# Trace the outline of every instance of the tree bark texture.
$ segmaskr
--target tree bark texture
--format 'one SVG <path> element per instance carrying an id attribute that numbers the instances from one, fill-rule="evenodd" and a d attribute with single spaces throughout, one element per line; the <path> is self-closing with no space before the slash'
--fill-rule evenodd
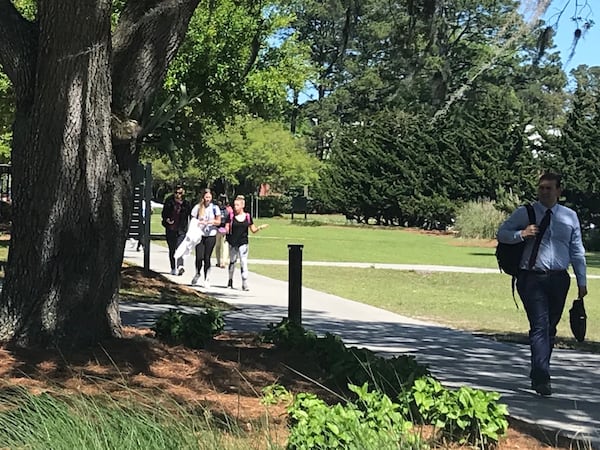
<path id="1" fill-rule="evenodd" d="M 181 42 L 198 1 L 133 1 L 126 7 L 115 33 L 114 48 L 111 33 L 111 0 L 62 0 L 58 2 L 38 1 L 38 16 L 35 24 L 23 19 L 8 0 L 0 0 L 0 63 L 15 86 L 17 100 L 12 152 L 13 188 L 13 218 L 10 250 L 4 285 L 0 299 L 0 340 L 22 346 L 57 344 L 86 345 L 120 333 L 118 290 L 125 238 L 131 209 L 131 170 L 138 163 L 136 126 L 126 139 L 114 140 L 113 117 L 118 116 L 120 122 L 141 122 L 144 105 L 149 104 Z"/>

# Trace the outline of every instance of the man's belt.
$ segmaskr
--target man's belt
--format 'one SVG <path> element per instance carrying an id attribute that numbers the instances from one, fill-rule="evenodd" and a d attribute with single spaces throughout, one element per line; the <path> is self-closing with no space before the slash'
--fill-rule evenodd
<path id="1" fill-rule="evenodd" d="M 522 272 L 530 274 L 545 275 L 550 275 L 562 273 L 566 272 L 566 269 L 551 270 L 541 269 L 521 269 L 521 273 Z"/>

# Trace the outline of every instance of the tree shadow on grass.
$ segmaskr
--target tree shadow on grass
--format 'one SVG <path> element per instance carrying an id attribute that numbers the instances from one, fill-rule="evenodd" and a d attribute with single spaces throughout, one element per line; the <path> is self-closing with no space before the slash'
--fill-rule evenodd
<path id="1" fill-rule="evenodd" d="M 478 330 L 473 332 L 474 335 L 500 342 L 504 342 L 525 345 L 529 346 L 529 340 L 528 333 L 522 332 L 504 332 L 506 333 L 487 331 L 482 331 Z M 557 336 L 555 346 L 558 349 L 567 349 L 593 353 L 600 354 L 600 342 L 587 340 L 582 342 L 579 342 L 573 338 Z"/>

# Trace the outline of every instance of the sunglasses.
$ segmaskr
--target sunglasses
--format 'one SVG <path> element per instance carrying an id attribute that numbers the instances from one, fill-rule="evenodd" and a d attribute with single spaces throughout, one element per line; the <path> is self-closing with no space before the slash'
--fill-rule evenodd
<path id="1" fill-rule="evenodd" d="M 184 191 L 176 191 L 175 193 L 179 195 L 183 195 L 184 193 Z"/>

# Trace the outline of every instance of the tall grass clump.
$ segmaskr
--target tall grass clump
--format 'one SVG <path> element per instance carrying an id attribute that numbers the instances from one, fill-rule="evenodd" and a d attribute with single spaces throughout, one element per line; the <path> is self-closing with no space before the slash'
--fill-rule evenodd
<path id="1" fill-rule="evenodd" d="M 67 450 L 78 449 L 94 450 L 115 449 L 125 450 L 154 449 L 226 449 L 247 448 L 247 444 L 231 445 L 232 440 L 224 438 L 223 430 L 210 423 L 206 416 L 189 411 L 172 402 L 161 403 L 127 399 L 117 401 L 105 395 L 91 397 L 80 394 L 61 396 L 44 393 L 35 395 L 21 388 L 8 387 L 0 393 L 0 446 L 10 448 Z"/>
<path id="2" fill-rule="evenodd" d="M 487 200 L 479 200 L 477 201 L 470 201 L 466 203 L 458 210 L 455 222 L 455 230 L 460 238 L 475 239 L 495 239 L 499 225 L 507 218 L 506 213 L 498 210 L 493 201 Z"/>

